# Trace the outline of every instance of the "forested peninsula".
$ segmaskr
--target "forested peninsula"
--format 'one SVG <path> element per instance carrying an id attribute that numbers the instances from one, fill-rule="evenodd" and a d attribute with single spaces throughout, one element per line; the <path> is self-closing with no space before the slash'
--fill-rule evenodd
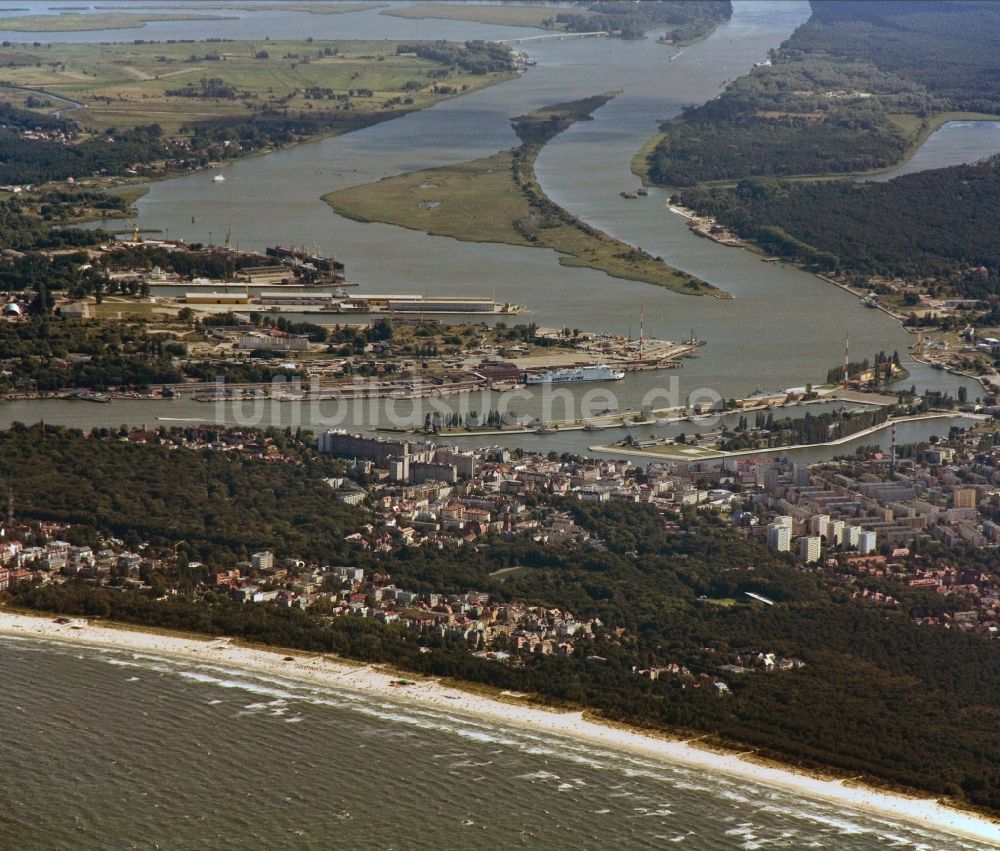
<path id="1" fill-rule="evenodd" d="M 813 0 L 811 19 L 747 75 L 738 79 L 718 98 L 666 124 L 645 165 L 649 180 L 680 189 L 675 200 L 775 254 L 823 271 L 847 275 L 922 276 L 963 297 L 982 298 L 1000 293 L 1000 235 L 988 223 L 996 217 L 1000 185 L 997 160 L 917 173 L 883 183 L 828 179 L 886 169 L 899 163 L 945 120 L 995 118 L 1000 114 L 1000 5 L 972 0 L 944 4 L 906 0 L 899 2 Z"/>

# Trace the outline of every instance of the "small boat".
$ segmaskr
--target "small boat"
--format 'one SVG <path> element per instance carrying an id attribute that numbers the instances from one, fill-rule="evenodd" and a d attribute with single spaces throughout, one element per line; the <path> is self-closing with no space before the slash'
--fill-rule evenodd
<path id="1" fill-rule="evenodd" d="M 648 191 L 646 187 L 642 187 L 637 189 L 635 194 L 640 197 L 644 197 L 648 196 Z"/>
<path id="2" fill-rule="evenodd" d="M 218 174 L 212 177 L 212 181 L 218 183 L 225 182 L 226 178 L 222 174 Z"/>
<path id="3" fill-rule="evenodd" d="M 623 191 L 619 193 L 621 197 L 627 199 L 635 199 L 638 197 L 636 192 L 631 192 Z"/>

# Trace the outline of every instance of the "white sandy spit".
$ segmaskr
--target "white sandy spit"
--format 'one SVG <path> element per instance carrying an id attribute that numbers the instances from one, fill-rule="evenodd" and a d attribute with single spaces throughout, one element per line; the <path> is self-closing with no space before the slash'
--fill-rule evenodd
<path id="1" fill-rule="evenodd" d="M 685 741 L 673 740 L 588 720 L 579 712 L 560 712 L 498 700 L 446 686 L 434 680 L 403 675 L 414 681 L 414 685 L 391 685 L 397 676 L 371 667 L 337 662 L 329 657 L 297 656 L 287 662 L 288 654 L 242 647 L 223 639 L 201 639 L 94 625 L 79 619 L 60 625 L 51 617 L 29 616 L 0 611 L 0 633 L 68 641 L 75 643 L 172 656 L 202 663 L 220 663 L 384 698 L 512 725 L 538 733 L 550 733 L 676 765 L 719 773 L 793 793 L 989 843 L 1000 845 L 1000 823 L 980 815 L 958 810 L 926 798 L 918 798 L 796 772 L 792 769 L 756 763 L 736 755 L 705 750 Z"/>

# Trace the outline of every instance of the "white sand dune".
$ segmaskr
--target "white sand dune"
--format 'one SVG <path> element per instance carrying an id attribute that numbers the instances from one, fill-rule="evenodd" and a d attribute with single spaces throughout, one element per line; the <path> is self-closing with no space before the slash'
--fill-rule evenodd
<path id="1" fill-rule="evenodd" d="M 406 676 L 414 685 L 392 685 L 397 676 L 374 668 L 319 657 L 288 654 L 235 645 L 223 639 L 201 639 L 90 624 L 80 619 L 59 625 L 50 617 L 36 617 L 0 611 L 0 633 L 49 639 L 184 658 L 192 661 L 222 663 L 319 685 L 348 690 L 493 721 L 541 733 L 554 734 L 672 764 L 719 773 L 800 795 L 919 825 L 1000 847 L 1000 823 L 984 816 L 954 809 L 931 799 L 908 796 L 750 761 L 738 755 L 705 750 L 685 741 L 670 739 L 586 719 L 581 712 L 559 712 L 471 693 L 429 679 Z"/>

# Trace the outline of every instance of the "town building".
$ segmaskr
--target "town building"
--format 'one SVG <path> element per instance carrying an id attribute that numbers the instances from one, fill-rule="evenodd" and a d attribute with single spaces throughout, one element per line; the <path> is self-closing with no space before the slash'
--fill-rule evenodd
<path id="1" fill-rule="evenodd" d="M 806 563 L 818 562 L 821 556 L 822 544 L 822 539 L 819 535 L 802 536 L 798 541 L 799 545 L 799 558 Z"/>
<path id="2" fill-rule="evenodd" d="M 791 543 L 791 527 L 774 523 L 768 526 L 767 537 L 768 546 L 773 550 L 779 552 L 789 552 Z"/>

